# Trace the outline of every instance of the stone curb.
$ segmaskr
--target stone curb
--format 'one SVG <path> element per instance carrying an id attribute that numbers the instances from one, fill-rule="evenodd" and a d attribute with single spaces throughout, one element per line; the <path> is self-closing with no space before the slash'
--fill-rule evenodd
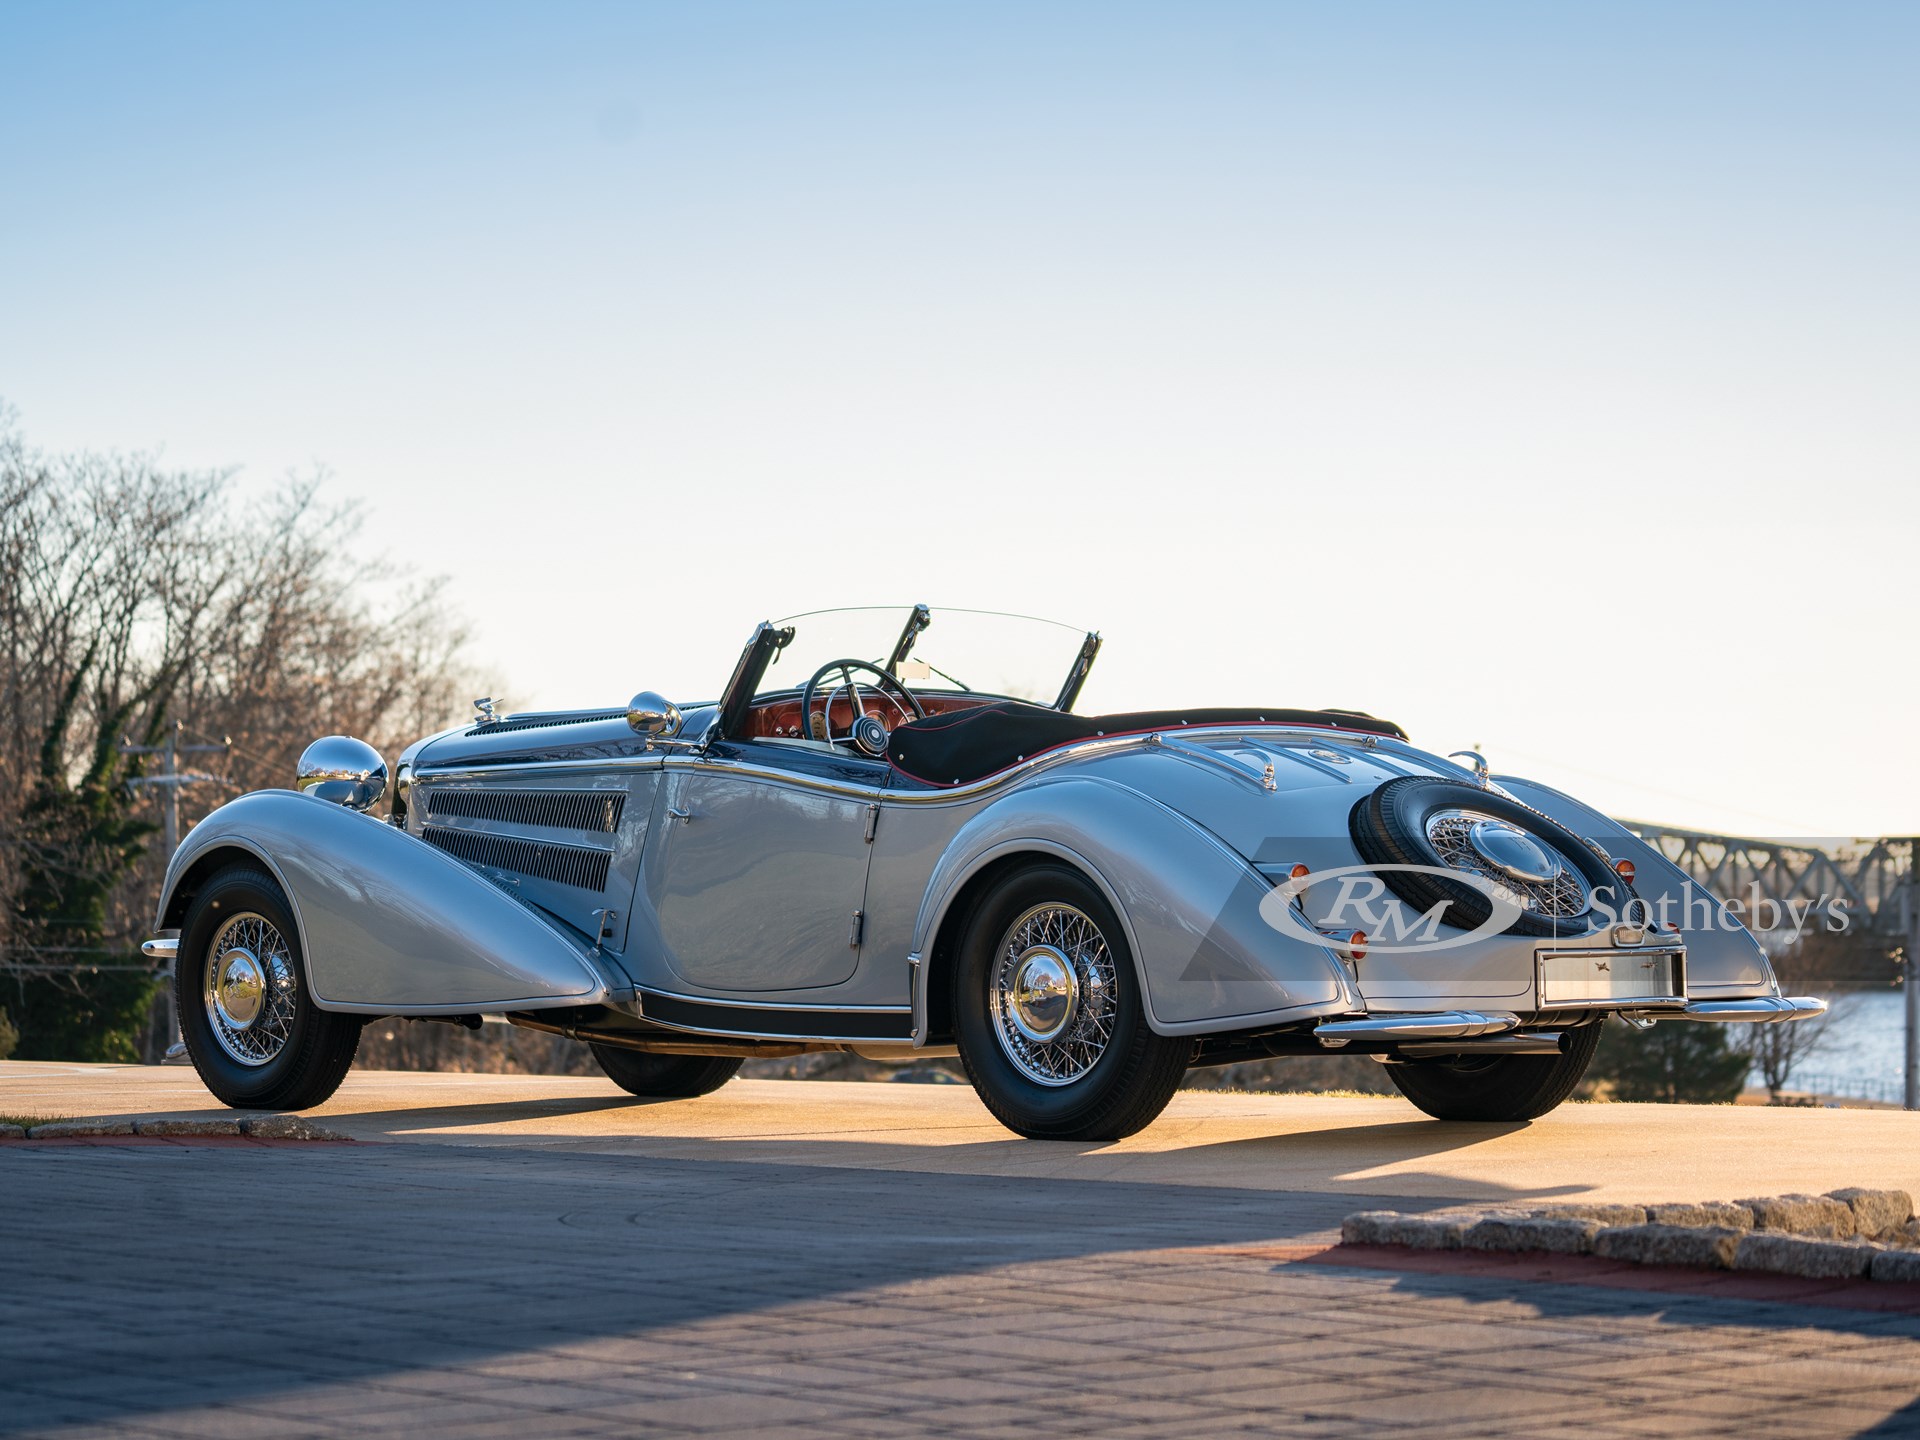
<path id="1" fill-rule="evenodd" d="M 240 1124 L 233 1120 L 216 1120 L 144 1119 L 134 1121 L 134 1132 L 139 1135 L 169 1137 L 212 1136 L 238 1136 L 242 1133 Z"/>
<path id="2" fill-rule="evenodd" d="M 1606 1228 L 1595 1239 L 1592 1252 L 1601 1257 L 1645 1265 L 1732 1268 L 1742 1232 L 1726 1227 L 1694 1227 L 1654 1224 Z"/>
<path id="3" fill-rule="evenodd" d="M 352 1142 L 353 1136 L 322 1127 L 297 1114 L 246 1115 L 238 1122 L 240 1131 L 251 1138 L 338 1142 Z"/>
<path id="4" fill-rule="evenodd" d="M 1854 1210 L 1846 1203 L 1828 1196 L 1794 1195 L 1758 1198 L 1737 1202 L 1753 1211 L 1755 1229 L 1834 1239 L 1851 1239 L 1858 1231 Z"/>
<path id="5" fill-rule="evenodd" d="M 1739 1238 L 1732 1269 L 1792 1275 L 1808 1278 L 1858 1278 L 1868 1272 L 1880 1248 L 1871 1244 L 1852 1244 L 1761 1232 L 1750 1232 Z"/>
<path id="6" fill-rule="evenodd" d="M 1605 1229 L 1597 1220 L 1566 1217 L 1520 1218 L 1493 1217 L 1477 1221 L 1464 1232 L 1462 1248 L 1491 1251 L 1533 1251 L 1563 1254 L 1590 1254 L 1597 1236 Z"/>
<path id="7" fill-rule="evenodd" d="M 1648 1223 L 1688 1227 L 1714 1227 L 1738 1230 L 1752 1230 L 1756 1224 L 1753 1210 L 1746 1205 L 1728 1202 L 1710 1202 L 1698 1204 L 1657 1204 L 1646 1207 Z"/>
<path id="8" fill-rule="evenodd" d="M 1920 1283 L 1920 1252 L 1910 1250 L 1880 1249 L 1873 1254 L 1869 1273 L 1872 1280 L 1896 1283 Z"/>
<path id="9" fill-rule="evenodd" d="M 139 1136 L 161 1138 L 225 1137 L 326 1142 L 352 1142 L 352 1136 L 316 1125 L 298 1114 L 273 1114 L 232 1118 L 200 1119 L 157 1118 L 132 1120 L 82 1120 L 51 1122 L 25 1130 L 17 1126 L 0 1126 L 0 1138 L 22 1138 L 37 1140 Z"/>
<path id="10" fill-rule="evenodd" d="M 1357 1212 L 1342 1221 L 1342 1243 L 1436 1249 L 1592 1255 L 1639 1265 L 1710 1268 L 1824 1279 L 1872 1278 L 1881 1281 L 1920 1283 L 1920 1250 L 1879 1243 L 1872 1237 L 1920 1242 L 1920 1226 L 1906 1191 L 1851 1188 L 1820 1196 L 1793 1195 L 1693 1204 L 1561 1204 L 1524 1211 L 1508 1207 L 1450 1210 L 1414 1215 L 1390 1211 Z"/>
<path id="11" fill-rule="evenodd" d="M 130 1136 L 135 1132 L 130 1121 L 76 1120 L 49 1123 L 33 1127 L 27 1133 L 29 1139 L 84 1138 L 110 1136 Z"/>

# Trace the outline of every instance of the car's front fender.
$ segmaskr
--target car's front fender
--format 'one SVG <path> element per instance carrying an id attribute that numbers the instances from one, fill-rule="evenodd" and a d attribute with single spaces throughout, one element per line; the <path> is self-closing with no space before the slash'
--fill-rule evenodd
<path id="1" fill-rule="evenodd" d="M 227 860 L 250 857 L 275 875 L 294 910 L 311 993 L 322 1009 L 379 1014 L 476 1013 L 601 1003 L 632 992 L 612 964 L 456 859 L 391 825 L 305 794 L 277 790 L 253 792 L 225 805 L 194 827 L 171 860 L 162 890 L 159 926 L 179 926 L 192 891 Z"/>
<path id="2" fill-rule="evenodd" d="M 964 923 L 964 906 L 955 905 L 985 868 L 1020 854 L 1050 855 L 1080 869 L 1105 894 L 1119 916 L 1134 958 L 1152 1029 L 1163 1034 L 1207 1033 L 1362 1009 L 1345 971 L 1330 950 L 1282 934 L 1262 921 L 1258 906 L 1272 888 L 1248 863 L 1195 823 L 1113 779 L 1081 775 L 1031 785 L 981 810 L 955 834 L 933 869 L 914 927 L 916 1029 L 924 1036 L 930 986 L 940 983 L 933 963 L 948 924 Z"/>

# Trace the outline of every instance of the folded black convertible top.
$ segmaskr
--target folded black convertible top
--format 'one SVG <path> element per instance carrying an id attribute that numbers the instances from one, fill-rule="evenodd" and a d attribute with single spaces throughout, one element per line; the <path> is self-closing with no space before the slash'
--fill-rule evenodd
<path id="1" fill-rule="evenodd" d="M 890 739 L 886 756 L 894 767 L 909 777 L 936 785 L 964 784 L 982 778 L 1036 754 L 1077 740 L 1204 726 L 1263 723 L 1298 724 L 1406 739 L 1405 732 L 1396 724 L 1355 711 L 1277 708 L 1204 709 L 1130 712 L 1100 716 L 1082 716 L 1015 701 L 1000 701 L 928 717 L 896 728 Z"/>

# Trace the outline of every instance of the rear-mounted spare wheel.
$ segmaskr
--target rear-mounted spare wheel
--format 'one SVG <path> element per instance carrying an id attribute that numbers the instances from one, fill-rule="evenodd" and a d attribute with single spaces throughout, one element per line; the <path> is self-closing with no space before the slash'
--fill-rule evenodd
<path id="1" fill-rule="evenodd" d="M 1378 878 L 1403 902 L 1422 913 L 1444 903 L 1443 922 L 1461 929 L 1474 929 L 1492 918 L 1494 907 L 1485 887 L 1491 885 L 1519 911 L 1505 933 L 1540 937 L 1584 935 L 1596 924 L 1595 895 L 1617 910 L 1626 896 L 1624 884 L 1591 847 L 1563 825 L 1517 801 L 1467 782 L 1411 775 L 1387 782 L 1359 801 L 1350 814 L 1350 832 L 1361 859 L 1373 867 L 1414 866 L 1474 877 L 1479 885 L 1422 870 L 1382 868 Z"/>

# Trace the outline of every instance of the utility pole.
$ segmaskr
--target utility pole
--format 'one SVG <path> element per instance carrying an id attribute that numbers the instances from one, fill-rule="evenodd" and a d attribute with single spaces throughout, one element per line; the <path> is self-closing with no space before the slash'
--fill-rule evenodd
<path id="1" fill-rule="evenodd" d="M 1915 890 L 1920 881 L 1920 836 L 1908 841 L 1908 867 L 1901 893 L 1905 938 L 1903 978 L 1905 1025 L 1904 1072 L 1904 1108 L 1909 1111 L 1920 1110 L 1920 895 Z"/>
<path id="2" fill-rule="evenodd" d="M 124 739 L 118 750 L 124 755 L 156 755 L 160 757 L 158 774 L 131 779 L 129 785 L 159 786 L 162 809 L 162 825 L 165 860 L 170 863 L 180 841 L 178 792 L 181 786 L 204 783 L 221 783 L 218 777 L 198 772 L 178 770 L 178 758 L 183 755 L 226 753 L 232 747 L 229 739 L 217 744 L 186 745 L 181 743 L 182 722 L 176 719 L 168 729 L 164 744 L 156 746 L 133 746 Z M 173 1060 L 186 1054 L 178 1027 L 177 1009 L 169 1006 L 170 1033 L 166 1059 Z M 170 990 L 175 980 L 177 959 L 169 963 L 168 981 Z"/>

